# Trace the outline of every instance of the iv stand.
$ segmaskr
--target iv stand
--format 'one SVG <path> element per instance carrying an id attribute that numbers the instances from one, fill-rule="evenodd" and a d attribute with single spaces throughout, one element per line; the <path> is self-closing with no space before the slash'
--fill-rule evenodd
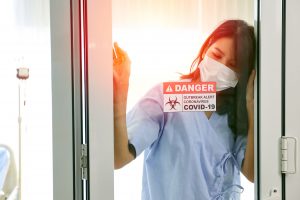
<path id="1" fill-rule="evenodd" d="M 18 188 L 19 190 L 18 195 L 18 199 L 21 200 L 21 175 L 22 170 L 21 165 L 22 159 L 22 133 L 21 135 L 22 129 L 22 114 L 21 110 L 22 106 L 21 97 L 21 84 L 23 80 L 27 80 L 29 77 L 29 69 L 27 68 L 18 68 L 17 71 L 17 77 L 19 80 L 18 88 L 19 98 L 19 113 L 18 117 L 19 131 L 19 167 L 18 184 Z M 25 107 L 25 100 L 24 98 L 24 104 L 23 104 Z"/>

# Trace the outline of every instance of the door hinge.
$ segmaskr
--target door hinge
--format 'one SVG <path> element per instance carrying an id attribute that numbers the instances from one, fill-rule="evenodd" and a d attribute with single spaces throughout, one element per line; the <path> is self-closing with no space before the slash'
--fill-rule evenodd
<path id="1" fill-rule="evenodd" d="M 281 138 L 281 173 L 286 174 L 295 174 L 297 170 L 297 138 L 293 137 L 289 137 L 283 136 Z"/>
<path id="2" fill-rule="evenodd" d="M 82 175 L 82 180 L 87 180 L 88 174 L 88 166 L 87 151 L 87 146 L 86 144 L 82 144 L 81 147 L 81 152 L 80 165 L 82 174 L 81 177 Z"/>

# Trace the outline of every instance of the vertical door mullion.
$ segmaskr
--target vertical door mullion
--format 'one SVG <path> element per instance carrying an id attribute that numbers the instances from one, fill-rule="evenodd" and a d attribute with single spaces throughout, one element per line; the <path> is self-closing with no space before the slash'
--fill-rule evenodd
<path id="1" fill-rule="evenodd" d="M 282 106 L 281 63 L 282 21 L 282 13 L 281 0 L 260 0 L 260 36 L 259 56 L 260 66 L 258 76 L 260 85 L 259 86 L 259 162 L 259 195 L 260 199 L 266 199 L 269 197 L 277 197 L 281 199 L 282 190 L 281 185 L 281 180 L 280 152 L 279 149 L 280 139 L 282 132 L 281 110 Z"/>
<path id="2" fill-rule="evenodd" d="M 88 78 L 88 35 L 87 37 L 88 32 L 87 25 L 88 27 L 87 20 L 87 0 L 79 0 L 80 14 L 80 32 L 81 38 L 80 36 L 81 44 L 80 54 L 81 56 L 81 83 L 82 115 L 82 144 L 84 144 L 86 148 L 86 168 L 81 172 L 84 174 L 83 181 L 83 200 L 89 200 L 89 184 L 89 169 L 88 171 L 89 165 L 89 153 L 88 155 L 89 147 L 89 134 L 88 136 L 89 130 L 89 94 L 88 87 L 89 89 Z"/>
<path id="3" fill-rule="evenodd" d="M 71 14 L 72 24 L 71 22 L 72 40 L 72 59 L 73 97 L 73 115 L 74 137 L 74 143 L 73 147 L 74 157 L 74 190 L 75 200 L 82 200 L 84 196 L 82 176 L 81 161 L 81 155 L 82 153 L 81 146 L 83 143 L 83 121 L 82 89 L 82 57 L 81 50 L 82 52 L 81 37 L 81 22 L 80 18 L 81 14 L 80 5 L 80 0 L 70 0 L 70 6 L 72 10 Z"/>
<path id="4" fill-rule="evenodd" d="M 50 0 L 51 44 L 51 54 L 52 90 L 52 104 L 53 142 L 53 198 L 58 200 L 67 199 L 74 199 L 74 173 L 73 164 L 74 160 L 73 151 L 73 133 L 74 129 L 73 124 L 73 98 L 72 90 L 73 86 L 72 77 L 72 52 L 71 25 L 71 17 L 70 0 Z"/>
<path id="5" fill-rule="evenodd" d="M 300 131 L 299 124 L 299 120 L 300 106 L 299 108 L 300 97 L 298 85 L 299 85 L 300 64 L 299 60 L 300 32 L 299 21 L 300 15 L 299 10 L 300 6 L 300 2 L 297 0 L 287 0 L 286 3 L 286 64 L 285 62 L 286 70 L 285 86 L 286 94 L 286 105 L 285 132 L 286 137 L 294 137 L 298 138 L 298 145 L 297 156 L 298 164 L 300 160 L 299 147 Z M 296 174 L 287 174 L 285 177 L 285 199 L 295 199 L 299 198 L 300 194 L 299 187 L 300 189 L 300 169 L 298 165 Z M 289 161 L 288 165 L 293 165 L 293 162 Z M 293 148 L 289 148 L 289 150 L 293 151 Z"/>

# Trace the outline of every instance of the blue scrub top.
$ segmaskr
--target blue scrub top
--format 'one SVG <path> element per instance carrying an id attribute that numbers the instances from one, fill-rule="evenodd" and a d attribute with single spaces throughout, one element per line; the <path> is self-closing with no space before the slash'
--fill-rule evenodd
<path id="1" fill-rule="evenodd" d="M 204 112 L 177 112 L 163 113 L 163 92 L 162 84 L 158 84 L 147 93 L 133 108 L 127 115 L 127 122 L 129 142 L 135 147 L 137 155 L 141 154 L 144 150 L 144 162 L 142 188 L 142 200 L 181 200 L 185 199 L 192 200 L 228 200 L 230 199 L 235 200 L 240 199 L 240 193 L 244 190 L 240 185 L 240 171 L 246 147 L 246 136 L 239 136 L 235 138 L 231 130 L 228 126 L 227 115 L 218 115 L 215 111 L 208 120 Z"/>

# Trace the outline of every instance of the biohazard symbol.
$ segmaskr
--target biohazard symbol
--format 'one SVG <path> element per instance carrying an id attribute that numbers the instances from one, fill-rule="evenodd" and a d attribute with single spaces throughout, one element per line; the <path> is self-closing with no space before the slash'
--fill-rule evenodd
<path id="1" fill-rule="evenodd" d="M 179 104 L 181 103 L 177 101 L 177 96 L 175 100 L 171 100 L 170 96 L 169 99 L 169 100 L 165 105 L 169 104 L 171 106 L 170 110 L 174 109 L 175 110 L 176 110 L 175 106 L 178 104 Z"/>

